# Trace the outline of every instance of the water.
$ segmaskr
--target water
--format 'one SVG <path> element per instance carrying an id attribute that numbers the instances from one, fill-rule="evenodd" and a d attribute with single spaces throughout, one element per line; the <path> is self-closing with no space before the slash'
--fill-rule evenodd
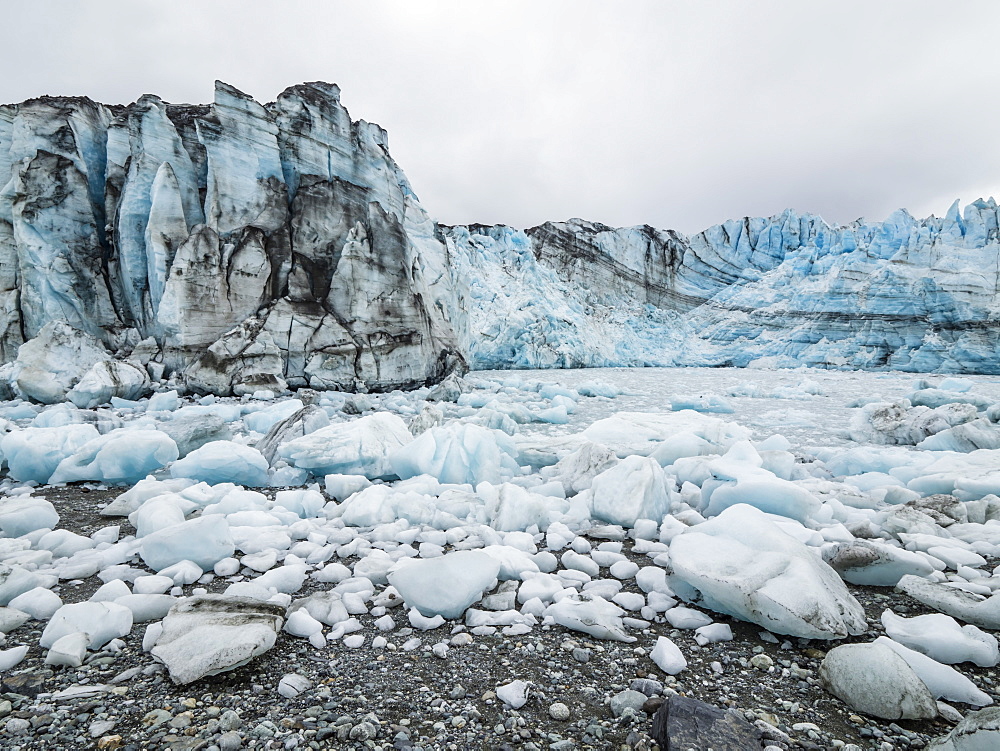
<path id="1" fill-rule="evenodd" d="M 529 424 L 520 426 L 521 434 L 569 435 L 584 429 L 595 421 L 622 411 L 651 412 L 670 412 L 672 398 L 712 394 L 724 397 L 735 410 L 730 414 L 716 414 L 719 418 L 738 423 L 750 429 L 758 440 L 777 433 L 784 435 L 794 446 L 805 449 L 815 446 L 840 446 L 853 444 L 846 432 L 853 412 L 849 406 L 860 399 L 899 400 L 912 393 L 920 376 L 909 373 L 816 370 L 812 369 L 772 371 L 728 368 L 601 368 L 597 369 L 497 371 L 480 371 L 470 374 L 470 380 L 485 379 L 500 381 L 513 377 L 573 387 L 599 380 L 628 392 L 614 399 L 582 399 L 566 425 Z M 995 376 L 963 376 L 974 383 L 972 392 L 1000 402 L 1000 380 Z M 734 391 L 759 392 L 769 396 L 730 396 Z M 944 377 L 930 376 L 931 383 L 939 383 Z M 774 392 L 787 394 L 784 399 L 773 396 Z M 819 393 L 805 393 L 804 386 Z"/>

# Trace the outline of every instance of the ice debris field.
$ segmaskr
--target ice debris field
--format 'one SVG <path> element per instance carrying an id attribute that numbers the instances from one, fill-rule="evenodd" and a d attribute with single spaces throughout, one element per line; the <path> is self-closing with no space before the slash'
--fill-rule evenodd
<path id="1" fill-rule="evenodd" d="M 856 711 L 888 720 L 928 718 L 989 705 L 995 698 L 963 673 L 963 665 L 997 666 L 1000 617 L 1000 424 L 1000 379 L 986 377 L 914 379 L 913 375 L 712 369 L 607 369 L 553 372 L 480 372 L 413 391 L 370 395 L 300 391 L 293 397 L 263 391 L 240 398 L 190 398 L 170 392 L 100 404 L 5 402 L 0 407 L 5 478 L 0 485 L 0 675 L 14 674 L 31 649 L 40 648 L 49 666 L 76 666 L 134 641 L 181 686 L 244 665 L 283 639 L 306 639 L 314 649 L 385 650 L 397 632 L 399 650 L 431 649 L 441 659 L 466 642 L 455 635 L 511 637 L 554 628 L 621 643 L 656 635 L 644 667 L 651 676 L 676 676 L 688 666 L 684 651 L 665 634 L 691 628 L 699 645 L 733 640 L 732 623 L 748 622 L 781 639 L 821 640 L 828 651 L 818 674 L 824 688 Z M 108 524 L 86 536 L 67 528 L 47 495 L 64 483 L 84 483 L 80 489 L 121 489 L 101 511 Z M 866 641 L 870 623 L 848 585 L 895 589 L 935 612 L 908 618 L 886 609 L 880 618 L 886 635 Z M 500 686 L 496 696 L 514 708 L 525 701 L 525 686 Z M 22 638 L 32 620 L 43 625 L 38 643 Z M 296 693 L 294 671 L 284 690 Z"/>

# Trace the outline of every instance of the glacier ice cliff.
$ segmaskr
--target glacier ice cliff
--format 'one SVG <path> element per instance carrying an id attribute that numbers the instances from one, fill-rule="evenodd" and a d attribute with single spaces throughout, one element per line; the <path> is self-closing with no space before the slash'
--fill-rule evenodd
<path id="1" fill-rule="evenodd" d="M 452 328 L 433 288 L 446 280 L 435 266 L 446 253 L 442 239 L 388 152 L 386 133 L 377 125 L 350 119 L 335 85 L 314 83 L 292 86 L 267 106 L 218 81 L 212 106 L 171 105 L 149 95 L 126 107 L 111 107 L 80 98 L 42 98 L 0 108 L 0 176 L 0 251 L 0 359 L 10 362 L 20 346 L 57 320 L 97 338 L 112 352 L 125 356 L 138 349 L 169 372 L 179 372 L 195 391 L 226 393 L 301 386 L 348 389 L 387 389 L 433 382 L 463 363 Z"/>
<path id="2" fill-rule="evenodd" d="M 473 367 L 511 367 L 675 365 L 755 367 L 816 367 L 842 369 L 891 369 L 920 372 L 1000 373 L 1000 212 L 993 199 L 975 201 L 960 212 L 957 201 L 943 218 L 916 219 L 901 209 L 879 224 L 862 220 L 834 228 L 816 216 L 787 211 L 775 217 L 732 220 L 690 237 L 649 227 L 615 228 L 580 220 L 546 224 L 524 231 L 503 227 L 468 226 L 445 229 L 465 324 L 459 328 L 463 349 Z"/>
<path id="3" fill-rule="evenodd" d="M 1000 213 L 992 198 L 919 221 L 901 209 L 884 221 L 831 226 L 818 217 L 793 213 L 728 221 L 692 236 L 645 226 L 618 229 L 576 219 L 522 230 L 504 226 L 440 226 L 429 217 L 388 152 L 386 134 L 377 124 L 351 120 L 335 84 L 293 85 L 266 106 L 218 81 L 212 105 L 173 105 L 149 95 L 128 106 L 107 106 L 84 98 L 44 97 L 0 108 L 0 362 L 13 363 L 25 341 L 58 338 L 63 352 L 88 351 L 79 375 L 62 362 L 44 392 L 55 399 L 103 357 L 132 360 L 197 392 L 227 394 L 308 386 L 320 389 L 383 390 L 435 382 L 454 369 L 664 365 L 851 368 L 1000 374 Z M 0 373 L 17 391 L 44 362 L 37 345 Z M 87 346 L 69 341 L 77 330 Z"/>

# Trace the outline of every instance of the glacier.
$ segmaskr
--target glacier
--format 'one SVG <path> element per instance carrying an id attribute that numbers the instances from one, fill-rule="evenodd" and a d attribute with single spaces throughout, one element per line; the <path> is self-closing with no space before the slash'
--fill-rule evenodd
<path id="1" fill-rule="evenodd" d="M 108 361 L 126 360 L 147 370 L 151 383 L 200 394 L 240 395 L 307 387 L 319 390 L 382 391 L 426 385 L 463 370 L 630 366 L 797 367 L 986 374 L 1000 373 L 1000 213 L 993 198 L 951 207 L 943 218 L 917 219 L 901 209 L 883 221 L 833 226 L 814 215 L 793 212 L 730 220 L 692 236 L 648 226 L 617 228 L 578 219 L 521 229 L 500 225 L 444 226 L 433 220 L 388 152 L 388 134 L 378 125 L 350 118 L 336 85 L 318 82 L 291 86 L 266 105 L 218 81 L 210 105 L 175 105 L 150 94 L 127 106 L 101 104 L 86 98 L 43 97 L 0 107 L 0 359 L 0 391 L 45 402 L 58 401 L 94 367 L 119 373 Z M 65 360 L 28 343 L 56 336 Z M 128 398 L 127 391 L 104 375 L 99 393 Z"/>

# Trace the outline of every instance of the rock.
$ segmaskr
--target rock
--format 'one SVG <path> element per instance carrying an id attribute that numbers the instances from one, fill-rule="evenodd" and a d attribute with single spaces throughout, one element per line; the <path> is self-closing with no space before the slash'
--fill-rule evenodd
<path id="1" fill-rule="evenodd" d="M 1000 707 L 991 707 L 970 713 L 955 726 L 947 735 L 932 742 L 928 751 L 992 751 L 1000 746 Z"/>
<path id="2" fill-rule="evenodd" d="M 672 695 L 660 706 L 653 718 L 652 737 L 663 751 L 686 751 L 693 748 L 717 751 L 744 751 L 760 747 L 761 736 L 758 730 L 739 715 L 691 698 Z"/>
<path id="3" fill-rule="evenodd" d="M 67 398 L 80 409 L 90 409 L 110 402 L 113 397 L 129 400 L 137 400 L 147 395 L 152 390 L 146 369 L 130 363 L 113 360 L 104 360 L 93 365 L 68 392 Z"/>
<path id="4" fill-rule="evenodd" d="M 828 652 L 819 669 L 819 677 L 823 687 L 855 710 L 882 719 L 931 719 L 937 716 L 936 702 L 925 684 L 901 657 L 883 644 L 843 644 Z"/>
<path id="5" fill-rule="evenodd" d="M 272 648 L 283 623 L 284 607 L 247 598 L 222 595 L 203 595 L 186 599 L 174 606 L 163 621 L 163 629 L 152 650 L 152 655 L 165 664 L 174 683 L 179 685 L 190 683 L 204 676 L 224 672 L 243 665 Z"/>
<path id="6" fill-rule="evenodd" d="M 762 512 L 749 505 L 735 504 L 719 515 L 673 538 L 670 545 L 671 585 L 678 595 L 712 610 L 757 624 L 773 632 L 806 638 L 833 639 L 864 633 L 868 628 L 863 608 L 851 594 L 838 574 L 809 548 L 783 531 Z"/>
<path id="7" fill-rule="evenodd" d="M 647 698 L 645 694 L 631 690 L 626 690 L 618 693 L 612 697 L 610 706 L 612 713 L 615 717 L 621 717 L 627 708 L 635 711 L 641 711 L 644 704 Z"/>
<path id="8" fill-rule="evenodd" d="M 558 721 L 565 721 L 569 719 L 571 715 L 569 708 L 564 704 L 560 702 L 557 702 L 550 705 L 548 711 L 551 718 Z"/>

